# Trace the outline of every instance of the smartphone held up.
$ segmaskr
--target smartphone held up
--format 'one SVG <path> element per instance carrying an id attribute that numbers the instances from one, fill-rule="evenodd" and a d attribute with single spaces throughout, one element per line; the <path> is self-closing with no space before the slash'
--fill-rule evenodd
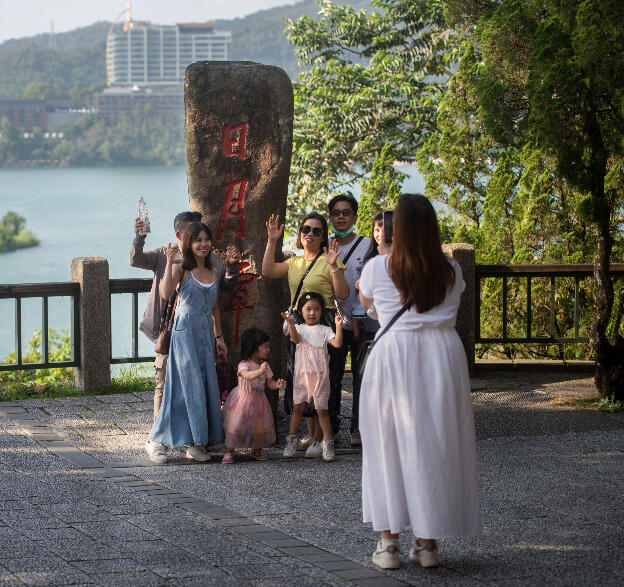
<path id="1" fill-rule="evenodd" d="M 393 239 L 393 210 L 383 211 L 383 224 L 384 242 L 387 244 L 391 244 Z"/>

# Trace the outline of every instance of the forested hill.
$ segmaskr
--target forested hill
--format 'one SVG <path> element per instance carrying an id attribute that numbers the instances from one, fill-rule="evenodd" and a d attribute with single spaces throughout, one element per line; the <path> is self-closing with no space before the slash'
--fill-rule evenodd
<path id="1" fill-rule="evenodd" d="M 21 97 L 24 89 L 32 82 L 47 82 L 55 86 L 61 94 L 68 94 L 75 86 L 89 87 L 105 84 L 106 79 L 105 68 L 105 50 L 106 36 L 111 23 L 99 22 L 92 25 L 63 33 L 56 33 L 52 40 L 49 34 L 41 34 L 30 37 L 8 40 L 0 45 L 0 97 Z"/>
<path id="2" fill-rule="evenodd" d="M 49 34 L 40 34 L 30 37 L 8 40 L 0 45 L 0 97 L 21 97 L 25 87 L 32 82 L 47 82 L 55 86 L 61 94 L 68 95 L 78 87 L 94 89 L 105 84 L 105 42 L 110 23 L 101 21 L 88 26 L 63 33 L 57 33 L 51 38 Z M 303 15 L 314 16 L 318 13 L 318 0 L 303 0 L 299 3 L 256 12 L 245 17 L 231 20 L 215 20 L 215 28 L 232 31 L 232 60 L 249 60 L 282 67 L 295 79 L 299 70 L 293 51 L 284 34 L 283 18 L 295 19 Z M 342 0 L 357 8 L 369 7 L 371 0 Z M 207 11 L 206 20 L 211 18 Z"/>

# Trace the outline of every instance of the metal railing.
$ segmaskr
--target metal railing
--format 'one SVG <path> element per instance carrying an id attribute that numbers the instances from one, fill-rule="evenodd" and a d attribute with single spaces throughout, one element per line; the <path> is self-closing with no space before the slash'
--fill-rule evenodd
<path id="1" fill-rule="evenodd" d="M 0 285 L 0 299 L 15 299 L 15 363 L 0 364 L 0 371 L 27 370 L 64 367 L 74 367 L 79 366 L 80 346 L 79 309 L 80 285 L 74 282 L 61 282 L 57 283 L 44 283 Z M 71 342 L 72 356 L 70 361 L 50 361 L 48 314 L 49 301 L 50 297 L 71 297 Z M 23 298 L 41 298 L 42 304 L 41 322 L 42 362 L 28 363 L 23 362 L 22 327 L 22 302 Z"/>
<path id="2" fill-rule="evenodd" d="M 579 343 L 588 342 L 588 336 L 581 336 L 579 323 L 581 311 L 579 304 L 580 281 L 593 275 L 593 266 L 588 264 L 578 265 L 475 265 L 475 343 Z M 80 285 L 74 282 L 44 283 L 0 285 L 0 299 L 15 299 L 15 363 L 0 364 L 0 371 L 26 370 L 63 367 L 80 367 L 80 315 L 79 311 Z M 48 300 L 52 297 L 71 297 L 71 342 L 72 356 L 70 361 L 50 361 L 48 317 Z M 152 278 L 109 279 L 109 301 L 112 305 L 112 295 L 132 294 L 132 350 L 130 356 L 110 356 L 110 364 L 149 362 L 153 360 L 154 356 L 139 356 L 139 294 L 150 292 L 152 284 Z M 42 362 L 25 363 L 23 349 L 22 302 L 23 298 L 41 298 Z M 502 279 L 502 336 L 481 336 L 481 310 L 482 280 L 491 278 Z M 574 299 L 572 328 L 573 336 L 556 336 L 556 282 L 557 278 L 574 278 Z M 526 279 L 526 314 L 523 319 L 525 336 L 508 336 L 509 294 L 509 279 Z M 548 335 L 535 335 L 533 331 L 533 310 L 532 287 L 535 279 L 545 279 L 550 281 L 549 330 Z M 610 273 L 613 278 L 624 278 L 624 263 L 611 264 Z"/>
<path id="3" fill-rule="evenodd" d="M 132 294 L 132 352 L 130 356 L 122 357 L 111 357 L 111 364 L 147 362 L 154 360 L 154 355 L 148 356 L 139 356 L 139 316 L 138 297 L 139 293 L 150 292 L 152 284 L 152 278 L 129 278 L 127 279 L 109 279 L 109 286 L 110 295 L 121 294 Z"/>
<path id="4" fill-rule="evenodd" d="M 475 278 L 476 283 L 475 300 L 475 343 L 578 343 L 589 342 L 588 336 L 579 336 L 579 323 L 580 311 L 579 302 L 580 280 L 593 275 L 593 264 L 568 264 L 564 265 L 476 265 Z M 481 337 L 481 281 L 488 278 L 502 278 L 502 337 Z M 508 282 L 509 278 L 517 278 L 526 279 L 526 299 L 525 336 L 508 336 Z M 574 278 L 573 336 L 557 336 L 556 329 L 556 278 Z M 546 278 L 550 280 L 549 331 L 548 335 L 537 336 L 533 334 L 532 278 Z M 624 275 L 624 263 L 616 263 L 610 265 L 610 275 L 614 278 Z"/>

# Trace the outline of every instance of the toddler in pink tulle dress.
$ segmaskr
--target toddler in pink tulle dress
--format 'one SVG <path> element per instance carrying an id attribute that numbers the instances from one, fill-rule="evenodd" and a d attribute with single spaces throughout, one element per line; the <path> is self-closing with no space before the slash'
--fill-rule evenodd
<path id="1" fill-rule="evenodd" d="M 265 394 L 265 387 L 275 391 L 285 385 L 282 379 L 275 381 L 270 367 L 266 361 L 270 351 L 269 337 L 263 330 L 252 328 L 243 332 L 241 342 L 241 361 L 238 366 L 238 386 L 231 391 L 223 407 L 223 417 L 226 450 L 222 463 L 229 464 L 234 463 L 234 450 L 238 448 L 253 448 L 252 456 L 257 460 L 268 460 L 263 447 L 275 443 L 275 431 L 272 411 Z"/>

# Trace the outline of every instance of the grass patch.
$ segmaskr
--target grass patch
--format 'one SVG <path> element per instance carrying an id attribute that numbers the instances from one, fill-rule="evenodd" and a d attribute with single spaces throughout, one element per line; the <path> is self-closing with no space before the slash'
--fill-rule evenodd
<path id="1" fill-rule="evenodd" d="M 563 403 L 565 404 L 591 409 L 613 413 L 624 411 L 624 402 L 615 400 L 613 397 L 607 398 L 602 398 L 598 396 L 593 396 L 588 398 L 577 398 Z"/>
<path id="2" fill-rule="evenodd" d="M 141 374 L 142 369 L 135 366 L 130 366 L 121 370 L 118 374 L 111 376 L 111 385 L 85 392 L 81 391 L 70 381 L 52 381 L 37 383 L 30 381 L 13 381 L 0 383 L 0 401 L 14 401 L 38 398 L 54 398 L 117 394 L 150 391 L 154 391 L 155 379 Z"/>

